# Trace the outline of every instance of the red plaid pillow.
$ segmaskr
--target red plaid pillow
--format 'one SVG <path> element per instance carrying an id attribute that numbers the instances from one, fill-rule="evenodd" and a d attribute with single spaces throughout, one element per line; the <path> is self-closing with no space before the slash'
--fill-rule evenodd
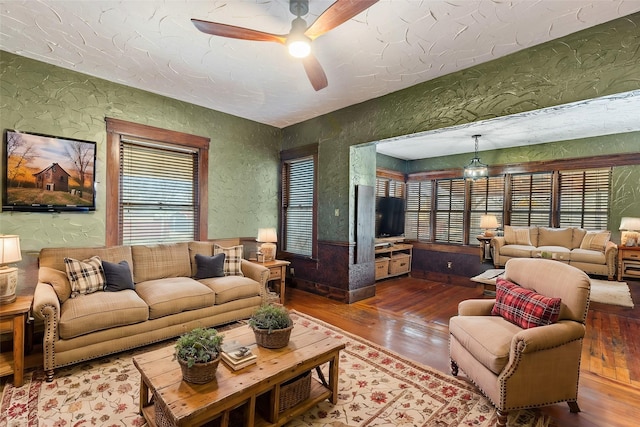
<path id="1" fill-rule="evenodd" d="M 492 315 L 498 315 L 511 322 L 525 329 L 552 324 L 558 320 L 561 304 L 561 299 L 548 297 L 538 294 L 532 290 L 523 288 L 500 277 L 496 280 L 496 301 L 492 311 Z"/>

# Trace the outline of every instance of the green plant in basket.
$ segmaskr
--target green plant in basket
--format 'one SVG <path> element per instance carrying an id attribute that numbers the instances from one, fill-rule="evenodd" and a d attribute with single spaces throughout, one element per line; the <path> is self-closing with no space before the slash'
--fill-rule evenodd
<path id="1" fill-rule="evenodd" d="M 215 329 L 196 328 L 180 336 L 177 341 L 175 347 L 176 350 L 175 357 L 187 363 L 190 369 L 194 364 L 211 362 L 217 358 L 221 352 L 221 347 L 224 337 L 218 333 Z"/>
<path id="2" fill-rule="evenodd" d="M 255 329 L 267 330 L 271 332 L 274 330 L 286 329 L 292 326 L 293 322 L 287 309 L 283 306 L 270 304 L 266 304 L 258 308 L 253 314 L 249 320 L 249 325 Z"/>

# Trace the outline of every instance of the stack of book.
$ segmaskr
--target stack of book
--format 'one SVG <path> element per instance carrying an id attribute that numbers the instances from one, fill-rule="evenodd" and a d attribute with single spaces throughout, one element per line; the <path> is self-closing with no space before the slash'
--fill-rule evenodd
<path id="1" fill-rule="evenodd" d="M 229 345 L 223 346 L 223 350 L 221 356 L 224 363 L 230 368 L 235 371 L 239 370 L 256 363 L 257 357 L 248 347 L 240 346 Z"/>

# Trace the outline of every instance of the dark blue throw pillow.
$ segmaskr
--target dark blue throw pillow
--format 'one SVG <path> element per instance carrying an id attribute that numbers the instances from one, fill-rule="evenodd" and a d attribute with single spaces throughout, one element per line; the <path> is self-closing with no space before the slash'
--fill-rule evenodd
<path id="1" fill-rule="evenodd" d="M 102 264 L 106 280 L 104 291 L 115 292 L 127 289 L 135 289 L 134 283 L 132 277 L 130 268 L 126 260 L 122 260 L 117 264 L 105 261 L 102 261 Z"/>
<path id="2" fill-rule="evenodd" d="M 195 277 L 197 279 L 202 279 L 214 277 L 224 277 L 224 266 L 225 254 L 221 253 L 213 256 L 209 256 L 198 254 L 195 255 L 197 269 Z"/>

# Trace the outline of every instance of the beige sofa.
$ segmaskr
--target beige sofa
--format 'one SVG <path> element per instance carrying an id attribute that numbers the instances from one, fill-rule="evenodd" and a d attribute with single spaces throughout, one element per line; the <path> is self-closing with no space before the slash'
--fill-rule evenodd
<path id="1" fill-rule="evenodd" d="M 254 310 L 266 301 L 267 293 L 266 286 L 269 270 L 261 265 L 238 259 L 243 275 L 228 275 L 194 280 L 197 271 L 196 254 L 213 256 L 213 242 L 187 242 L 170 244 L 123 246 L 104 248 L 43 248 L 39 255 L 39 277 L 34 296 L 33 314 L 44 321 L 44 334 L 43 343 L 44 367 L 48 382 L 53 379 L 54 369 L 175 337 L 195 327 L 212 327 L 249 317 Z M 101 291 L 71 297 L 72 291 L 65 265 L 65 257 L 84 260 L 95 256 L 115 264 L 127 261 L 135 288 L 113 292 Z"/>
<path id="2" fill-rule="evenodd" d="M 589 231 L 581 228 L 513 227 L 505 226 L 504 236 L 494 237 L 491 241 L 491 251 L 494 262 L 496 268 L 503 267 L 510 258 L 542 258 L 544 251 L 555 260 L 569 264 L 589 274 L 605 276 L 612 281 L 616 273 L 617 245 L 609 240 L 610 231 Z"/>

